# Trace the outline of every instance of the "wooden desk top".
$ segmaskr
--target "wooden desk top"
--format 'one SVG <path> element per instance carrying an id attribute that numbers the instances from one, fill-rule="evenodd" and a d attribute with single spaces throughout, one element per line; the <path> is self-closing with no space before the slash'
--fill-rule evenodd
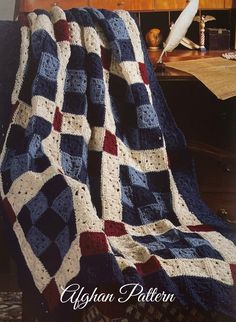
<path id="1" fill-rule="evenodd" d="M 171 62 L 183 60 L 192 60 L 196 59 L 216 57 L 220 57 L 222 53 L 226 52 L 226 50 L 222 51 L 223 50 L 201 52 L 197 50 L 187 50 L 177 49 L 170 53 L 167 53 L 167 56 L 164 56 L 163 60 L 164 64 L 166 62 Z M 164 72 L 157 72 L 157 76 L 159 80 L 162 80 L 175 81 L 179 80 L 192 81 L 197 79 L 192 75 L 188 73 L 169 67 L 166 66 L 166 68 Z M 148 51 L 149 57 L 153 66 L 156 66 L 156 63 L 161 53 L 161 49 L 156 50 L 158 51 Z"/>

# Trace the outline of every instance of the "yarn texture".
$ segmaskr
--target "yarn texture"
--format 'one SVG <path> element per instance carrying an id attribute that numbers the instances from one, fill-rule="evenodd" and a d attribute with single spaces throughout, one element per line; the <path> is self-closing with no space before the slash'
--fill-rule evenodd
<path id="1" fill-rule="evenodd" d="M 70 309 L 67 305 L 60 303 L 61 288 L 75 282 L 91 290 L 95 287 L 108 288 L 112 285 L 118 287 L 128 283 L 140 283 L 146 288 L 155 287 L 167 293 L 173 293 L 182 305 L 196 305 L 208 311 L 218 311 L 231 316 L 235 316 L 236 251 L 233 227 L 212 213 L 200 198 L 191 159 L 183 136 L 171 116 L 147 55 L 146 49 L 136 23 L 128 12 L 121 10 L 114 12 L 89 8 L 64 11 L 55 6 L 50 13 L 38 10 L 20 18 L 22 39 L 20 61 L 12 97 L 13 116 L 7 135 L 0 161 L 0 192 L 11 239 L 15 246 L 22 289 L 34 295 L 32 304 L 45 320 L 60 322 Z"/>

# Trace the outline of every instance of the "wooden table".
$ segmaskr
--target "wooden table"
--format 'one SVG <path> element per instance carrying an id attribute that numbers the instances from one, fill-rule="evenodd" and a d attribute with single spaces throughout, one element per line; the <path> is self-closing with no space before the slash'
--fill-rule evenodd
<path id="1" fill-rule="evenodd" d="M 236 220 L 235 212 L 236 188 L 235 180 L 236 176 L 235 168 L 236 154 L 222 148 L 227 142 L 227 124 L 223 125 L 225 120 L 220 118 L 220 111 L 230 111 L 236 108 L 234 98 L 224 101 L 218 100 L 200 81 L 191 74 L 172 68 L 166 66 L 165 72 L 157 72 L 157 77 L 163 90 L 169 106 L 174 116 L 177 123 L 183 131 L 186 137 L 189 148 L 192 152 L 195 160 L 201 194 L 203 198 L 214 211 L 219 212 L 221 208 L 227 210 L 229 220 Z M 176 49 L 172 53 L 168 53 L 163 59 L 164 63 L 182 60 L 189 60 L 221 56 L 224 51 L 210 51 L 202 52 L 195 50 L 182 50 Z M 149 57 L 154 67 L 161 53 L 161 49 L 157 51 L 149 51 Z M 220 147 L 217 146 L 220 142 Z M 231 170 L 227 171 L 228 167 Z"/>
<path id="2" fill-rule="evenodd" d="M 164 63 L 169 62 L 181 61 L 186 60 L 190 60 L 206 58 L 217 57 L 221 56 L 222 53 L 226 52 L 226 50 L 222 51 L 223 50 L 213 51 L 207 51 L 203 52 L 196 50 L 187 50 L 177 49 L 170 53 L 167 53 L 167 56 L 164 56 L 163 61 Z M 165 81 L 163 80 L 172 81 L 176 81 L 181 80 L 192 81 L 197 79 L 192 75 L 188 73 L 169 67 L 166 66 L 166 68 L 164 72 L 158 72 L 157 74 L 158 80 Z M 154 66 L 155 66 L 161 53 L 161 50 L 153 51 L 148 50 L 148 54 L 149 52 L 149 57 L 153 65 Z"/>

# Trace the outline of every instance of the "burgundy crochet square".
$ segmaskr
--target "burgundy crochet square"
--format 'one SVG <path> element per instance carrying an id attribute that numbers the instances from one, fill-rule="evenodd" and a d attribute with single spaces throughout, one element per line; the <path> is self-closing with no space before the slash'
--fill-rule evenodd
<path id="1" fill-rule="evenodd" d="M 118 156 L 117 155 L 117 147 L 116 136 L 110 132 L 108 131 L 106 131 L 104 141 L 103 150 L 110 154 Z"/>
<path id="2" fill-rule="evenodd" d="M 54 25 L 54 30 L 56 39 L 58 42 L 63 41 L 69 41 L 69 28 L 68 23 L 64 20 L 58 20 Z"/>
<path id="3" fill-rule="evenodd" d="M 107 253 L 108 251 L 108 247 L 104 233 L 100 232 L 82 232 L 80 236 L 80 244 L 81 252 L 83 256 L 87 256 L 100 254 Z"/>
<path id="4" fill-rule="evenodd" d="M 108 236 L 112 236 L 119 237 L 123 235 L 127 234 L 124 224 L 120 222 L 116 222 L 108 220 L 106 221 L 105 222 L 105 227 L 104 227 L 106 235 Z"/>
<path id="5" fill-rule="evenodd" d="M 24 26 L 29 27 L 29 21 L 26 13 L 23 13 L 19 15 L 18 20 L 21 26 Z"/>
<path id="6" fill-rule="evenodd" d="M 7 198 L 5 198 L 2 203 L 3 203 L 3 206 L 7 216 L 9 220 L 9 221 L 12 225 L 13 226 L 16 220 L 16 216 L 12 207 Z"/>
<path id="7" fill-rule="evenodd" d="M 142 275 L 146 275 L 151 274 L 155 272 L 162 267 L 161 266 L 160 262 L 157 259 L 156 257 L 152 256 L 147 262 L 143 263 L 139 263 L 135 265 L 136 267 L 138 272 Z"/>
<path id="8" fill-rule="evenodd" d="M 233 280 L 235 285 L 236 285 L 236 264 L 230 264 L 230 266 L 232 277 Z"/>
<path id="9" fill-rule="evenodd" d="M 60 296 L 56 283 L 54 279 L 52 279 L 48 285 L 46 287 L 43 292 L 43 295 L 47 302 L 48 306 L 50 312 L 52 312 L 59 302 L 60 298 Z"/>
<path id="10" fill-rule="evenodd" d="M 139 68 L 143 81 L 145 84 L 149 84 L 148 76 L 145 64 L 144 63 L 140 63 L 139 61 Z"/>
<path id="11" fill-rule="evenodd" d="M 108 70 L 110 69 L 111 61 L 111 50 L 107 49 L 102 46 L 101 47 L 101 58 L 103 67 Z"/>
<path id="12" fill-rule="evenodd" d="M 216 230 L 211 227 L 212 226 L 206 225 L 195 225 L 193 226 L 187 226 L 188 228 L 189 229 L 194 232 L 207 232 L 214 231 Z"/>
<path id="13" fill-rule="evenodd" d="M 56 107 L 55 115 L 54 116 L 53 127 L 55 131 L 61 132 L 62 121 L 63 117 L 62 113 L 60 112 L 58 107 Z"/>

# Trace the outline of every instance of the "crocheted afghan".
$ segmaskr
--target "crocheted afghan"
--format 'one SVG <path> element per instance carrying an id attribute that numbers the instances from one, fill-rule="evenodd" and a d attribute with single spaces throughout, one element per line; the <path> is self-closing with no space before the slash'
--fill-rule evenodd
<path id="1" fill-rule="evenodd" d="M 60 303 L 61 288 L 72 283 L 77 283 L 91 290 L 96 287 L 106 290 L 112 287 L 116 288 L 128 283 L 139 283 L 147 288 L 156 287 L 161 291 L 174 293 L 178 301 L 184 305 L 196 305 L 207 310 L 218 311 L 234 316 L 236 310 L 235 299 L 236 267 L 236 238 L 231 226 L 214 215 L 200 199 L 190 157 L 187 151 L 184 137 L 173 121 L 154 73 L 136 23 L 128 12 L 90 9 L 73 9 L 66 11 L 54 6 L 51 13 L 39 10 L 21 18 L 21 31 L 22 37 L 20 62 L 12 97 L 13 115 L 1 157 L 1 173 L 0 189 L 11 238 L 17 257 L 22 289 L 32 295 L 30 304 L 47 320 L 59 322 L 64 313 L 70 311 L 68 305 Z"/>

